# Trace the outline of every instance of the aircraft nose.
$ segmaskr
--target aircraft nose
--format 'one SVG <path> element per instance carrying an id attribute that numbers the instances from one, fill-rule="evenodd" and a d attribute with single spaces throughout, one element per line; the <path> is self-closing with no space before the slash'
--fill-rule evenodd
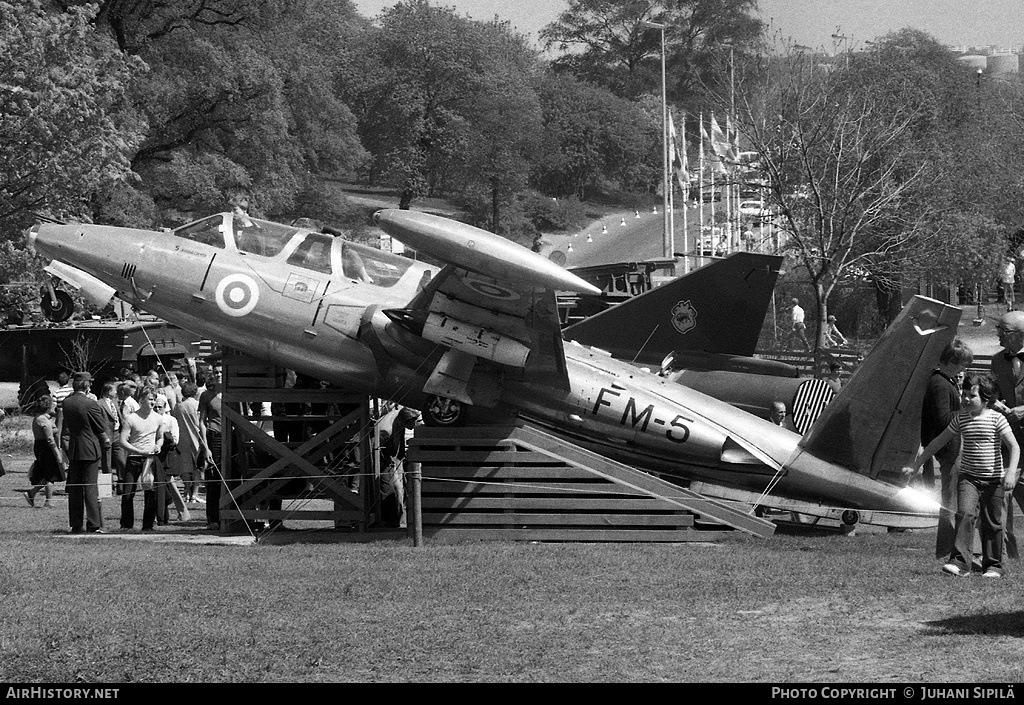
<path id="1" fill-rule="evenodd" d="M 26 231 L 26 241 L 27 247 L 30 253 L 35 254 L 35 245 L 40 225 L 41 224 L 37 223 Z"/>

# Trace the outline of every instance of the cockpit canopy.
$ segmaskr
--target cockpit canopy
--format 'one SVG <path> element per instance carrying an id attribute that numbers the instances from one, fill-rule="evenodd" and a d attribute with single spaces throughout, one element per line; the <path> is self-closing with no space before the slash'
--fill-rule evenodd
<path id="1" fill-rule="evenodd" d="M 183 226 L 173 231 L 176 236 L 217 248 L 268 258 L 283 258 L 288 265 L 386 287 L 396 284 L 413 263 L 409 259 L 324 233 L 302 229 L 234 213 L 220 213 Z"/>

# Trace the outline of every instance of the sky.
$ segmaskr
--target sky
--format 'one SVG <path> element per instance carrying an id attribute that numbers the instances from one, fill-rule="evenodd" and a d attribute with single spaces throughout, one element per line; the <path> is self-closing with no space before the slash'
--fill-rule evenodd
<path id="1" fill-rule="evenodd" d="M 1024 46 L 1024 0 L 758 0 L 761 18 L 770 24 L 769 32 L 787 41 L 832 52 L 836 43 L 831 34 L 843 35 L 852 49 L 863 48 L 864 42 L 908 26 L 923 30 L 945 44 Z M 568 6 L 567 0 L 438 0 L 435 5 L 455 8 L 458 13 L 484 22 L 497 16 L 536 40 L 540 29 L 557 18 Z M 361 15 L 372 18 L 384 8 L 394 5 L 396 0 L 353 0 Z"/>

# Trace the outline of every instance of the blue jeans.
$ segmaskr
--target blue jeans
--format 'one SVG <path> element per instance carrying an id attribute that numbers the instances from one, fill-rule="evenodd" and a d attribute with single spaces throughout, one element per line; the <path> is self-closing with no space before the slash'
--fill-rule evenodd
<path id="1" fill-rule="evenodd" d="M 973 559 L 973 546 L 975 527 L 979 519 L 982 549 L 982 570 L 992 569 L 1003 573 L 1002 559 L 1004 536 L 1003 520 L 1005 504 L 1002 480 L 995 481 L 978 479 L 961 473 L 958 479 L 958 508 L 956 520 L 956 534 L 951 561 L 960 565 L 966 570 L 970 570 Z"/>

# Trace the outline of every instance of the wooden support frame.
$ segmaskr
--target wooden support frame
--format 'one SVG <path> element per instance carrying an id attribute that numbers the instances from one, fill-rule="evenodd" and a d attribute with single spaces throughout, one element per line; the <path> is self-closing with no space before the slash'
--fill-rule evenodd
<path id="1" fill-rule="evenodd" d="M 715 540 L 737 530 L 761 537 L 769 537 L 775 525 L 744 511 L 614 461 L 523 422 L 507 427 L 418 428 L 407 458 L 422 465 L 422 506 L 424 534 L 434 537 L 510 540 L 674 542 Z"/>
<path id="2" fill-rule="evenodd" d="M 375 445 L 369 398 L 338 389 L 284 389 L 285 370 L 225 348 L 222 360 L 222 448 L 220 462 L 224 477 L 220 507 L 221 529 L 225 534 L 243 531 L 255 521 L 332 522 L 335 527 L 352 527 L 362 533 L 379 517 L 378 451 Z M 267 429 L 276 424 L 305 424 L 302 442 L 283 442 Z M 282 414 L 275 406 L 284 403 L 328 411 L 316 414 Z M 270 402 L 275 411 L 269 416 L 251 412 L 251 404 Z M 305 481 L 305 490 L 297 491 L 295 486 Z"/>

